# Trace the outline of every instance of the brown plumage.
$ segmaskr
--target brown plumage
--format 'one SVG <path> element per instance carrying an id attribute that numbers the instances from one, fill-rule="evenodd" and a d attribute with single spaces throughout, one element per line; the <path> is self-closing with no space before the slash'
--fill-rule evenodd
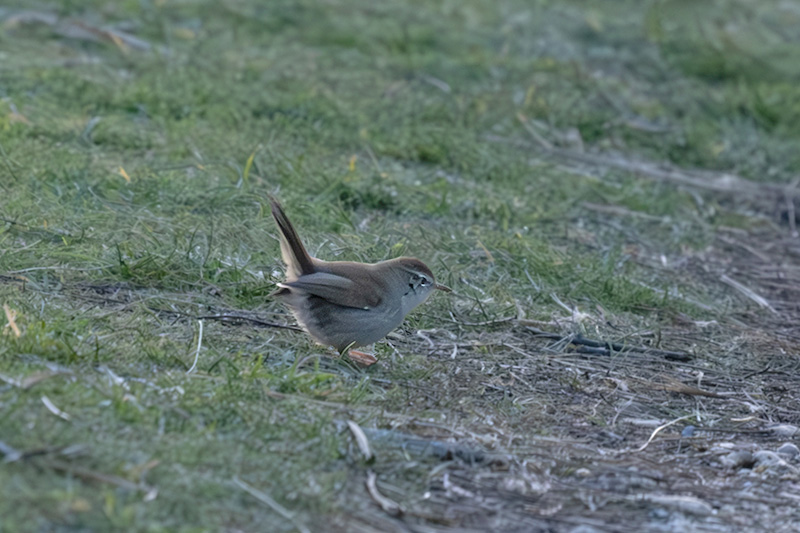
<path id="1" fill-rule="evenodd" d="M 341 261 L 327 262 L 310 256 L 281 206 L 274 198 L 270 197 L 271 211 L 279 230 L 282 257 L 286 267 L 286 279 L 273 294 L 288 307 L 302 327 L 319 343 L 333 346 L 341 352 L 345 349 L 374 343 L 401 324 L 406 314 L 426 299 L 434 289 L 449 291 L 447 287 L 436 284 L 433 273 L 421 260 L 409 256 L 371 264 Z"/>

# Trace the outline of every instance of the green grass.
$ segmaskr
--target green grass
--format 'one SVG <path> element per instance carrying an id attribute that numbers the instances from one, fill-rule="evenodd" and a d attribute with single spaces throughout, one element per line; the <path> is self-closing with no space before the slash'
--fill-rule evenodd
<path id="1" fill-rule="evenodd" d="M 362 488 L 365 466 L 343 420 L 352 419 L 369 428 L 401 427 L 413 418 L 473 436 L 507 430 L 515 447 L 526 434 L 572 436 L 543 405 L 554 402 L 531 383 L 510 382 L 503 364 L 523 358 L 496 338 L 524 335 L 502 319 L 519 315 L 545 322 L 567 314 L 551 295 L 593 318 L 568 328 L 610 341 L 670 329 L 678 320 L 725 321 L 734 303 L 700 275 L 657 266 L 702 254 L 723 226 L 754 230 L 768 226 L 764 217 L 732 201 L 613 169 L 587 170 L 544 157 L 517 117 L 525 116 L 554 144 L 569 148 L 577 135 L 587 149 L 698 169 L 730 171 L 754 181 L 790 184 L 800 170 L 797 17 L 784 3 L 707 2 L 603 2 L 588 8 L 579 2 L 257 2 L 92 1 L 12 2 L 0 10 L 0 286 L 0 299 L 16 318 L 0 335 L 0 441 L 25 456 L 0 466 L 0 527 L 8 530 L 163 531 L 250 530 L 293 531 L 299 524 L 339 529 L 374 506 Z M 198 315 L 244 312 L 284 325 L 290 317 L 268 296 L 280 275 L 279 249 L 266 195 L 278 195 L 313 253 L 324 259 L 375 261 L 406 254 L 423 258 L 457 295 L 437 296 L 410 318 L 394 344 L 375 347 L 382 364 L 366 370 L 328 357 L 304 335 L 291 331 L 206 320 L 196 371 L 189 374 L 198 346 Z M 438 459 L 377 442 L 378 460 L 369 467 L 390 480 L 390 496 L 410 508 L 422 502 Z M 146 51 L 94 34 L 78 37 L 72 22 L 123 30 L 150 44 Z M 592 387 L 567 371 L 547 383 L 573 399 Z M 294 515 L 294 521 L 240 489 L 235 477 L 266 493 Z M 53 25 L 15 17 L 25 9 L 60 16 Z M 586 204 L 620 207 L 623 216 L 593 211 Z M 528 354 L 544 354 L 545 342 L 526 339 Z M 553 372 L 544 355 L 527 369 Z M 437 523 L 432 514 L 414 514 L 416 523 Z"/>

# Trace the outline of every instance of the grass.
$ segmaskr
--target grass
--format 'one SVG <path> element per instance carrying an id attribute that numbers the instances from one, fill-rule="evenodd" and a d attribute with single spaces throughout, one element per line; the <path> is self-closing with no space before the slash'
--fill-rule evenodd
<path id="1" fill-rule="evenodd" d="M 750 181 L 788 187 L 800 172 L 797 13 L 783 2 L 603 2 L 388 2 L 112 2 L 10 2 L 0 10 L 0 297 L 7 311 L 0 347 L 0 440 L 7 462 L 0 467 L 0 528 L 11 531 L 60 529 L 168 531 L 243 530 L 398 530 L 429 527 L 482 529 L 509 525 L 485 503 L 507 508 L 517 527 L 558 529 L 591 517 L 614 529 L 630 511 L 622 502 L 593 514 L 573 498 L 574 471 L 609 464 L 570 449 L 574 442 L 617 449 L 645 441 L 650 431 L 616 424 L 627 417 L 664 421 L 690 414 L 709 426 L 752 415 L 746 404 L 708 405 L 674 392 L 674 382 L 695 383 L 704 376 L 723 392 L 743 389 L 763 403 L 761 422 L 799 423 L 770 393 L 777 384 L 744 379 L 775 361 L 796 366 L 789 297 L 760 283 L 752 256 L 786 264 L 775 246 L 788 227 L 775 203 L 737 193 L 717 194 L 614 168 L 577 164 L 547 155 L 525 127 L 531 127 L 560 149 L 669 164 L 677 168 L 735 173 Z M 314 256 L 372 262 L 406 254 L 421 257 L 457 294 L 433 298 L 376 350 L 381 363 L 367 370 L 329 356 L 302 334 L 286 329 L 204 319 L 202 340 L 197 317 L 231 312 L 282 325 L 291 324 L 287 313 L 268 297 L 282 271 L 266 194 L 278 194 Z M 536 337 L 515 319 L 526 318 L 563 333 L 693 353 L 686 366 L 624 353 L 599 359 Z M 489 450 L 489 467 L 442 459 L 385 438 L 376 430 Z M 383 514 L 363 488 L 367 469 L 378 473 L 380 491 L 405 506 L 404 523 Z M 726 271 L 771 298 L 783 323 L 719 280 Z M 351 419 L 369 430 L 376 461 L 367 464 L 345 423 Z M 474 513 L 455 503 L 468 494 L 488 494 Z M 798 517 L 786 506 L 773 523 Z M 749 525 L 722 513 L 724 526 Z M 666 447 L 652 461 L 666 461 L 674 450 Z"/>

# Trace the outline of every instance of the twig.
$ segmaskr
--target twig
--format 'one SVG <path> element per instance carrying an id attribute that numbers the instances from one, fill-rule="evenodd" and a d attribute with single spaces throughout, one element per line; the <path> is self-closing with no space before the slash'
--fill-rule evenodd
<path id="1" fill-rule="evenodd" d="M 492 459 L 497 457 L 476 446 L 430 439 L 394 430 L 368 428 L 363 431 L 374 442 L 384 445 L 400 446 L 408 453 L 434 457 L 443 461 L 458 459 L 469 465 L 486 464 Z"/>
<path id="2" fill-rule="evenodd" d="M 665 383 L 661 385 L 665 391 L 672 392 L 694 396 L 699 396 L 722 399 L 728 399 L 731 397 L 722 394 L 716 393 L 682 383 L 676 380 L 670 379 L 670 383 Z"/>
<path id="3" fill-rule="evenodd" d="M 232 322 L 238 320 L 249 322 L 253 324 L 267 327 L 271 327 L 296 331 L 304 331 L 300 328 L 295 326 L 264 321 L 259 319 L 238 315 L 217 314 L 213 315 L 193 316 L 193 318 L 200 320 L 216 320 Z M 154 311 L 177 314 L 183 314 L 174 311 L 152 308 L 150 309 Z M 186 316 L 190 316 L 192 315 L 184 314 Z"/>
<path id="4" fill-rule="evenodd" d="M 463 326 L 478 327 L 482 327 L 498 325 L 516 320 L 517 316 L 510 316 L 497 319 L 478 322 L 469 322 L 458 320 L 452 311 L 449 314 L 453 323 Z"/>
<path id="5" fill-rule="evenodd" d="M 233 479 L 234 484 L 261 502 L 265 504 L 277 513 L 294 524 L 297 529 L 302 533 L 310 533 L 310 530 L 301 522 L 288 510 L 277 502 L 267 494 L 259 490 L 244 482 L 236 476 Z"/>
<path id="6" fill-rule="evenodd" d="M 650 355 L 661 356 L 669 360 L 680 361 L 687 361 L 692 359 L 691 355 L 684 352 L 670 351 L 657 349 L 646 347 L 640 347 L 595 340 L 586 338 L 580 335 L 570 335 L 566 336 L 556 333 L 542 330 L 534 326 L 537 322 L 524 319 L 518 319 L 517 323 L 525 327 L 537 336 L 561 342 L 585 347 L 585 353 L 589 353 L 601 355 L 611 355 L 615 353 L 626 353 L 635 352 Z"/>

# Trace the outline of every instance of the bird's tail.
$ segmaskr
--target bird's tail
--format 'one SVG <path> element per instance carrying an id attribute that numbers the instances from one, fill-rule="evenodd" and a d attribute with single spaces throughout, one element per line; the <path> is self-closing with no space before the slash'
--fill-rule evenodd
<path id="1" fill-rule="evenodd" d="M 305 248 L 296 231 L 283 210 L 280 204 L 274 197 L 270 196 L 271 211 L 279 230 L 282 258 L 287 268 L 287 280 L 291 281 L 296 279 L 303 275 L 315 273 L 315 268 L 312 259 Z"/>

